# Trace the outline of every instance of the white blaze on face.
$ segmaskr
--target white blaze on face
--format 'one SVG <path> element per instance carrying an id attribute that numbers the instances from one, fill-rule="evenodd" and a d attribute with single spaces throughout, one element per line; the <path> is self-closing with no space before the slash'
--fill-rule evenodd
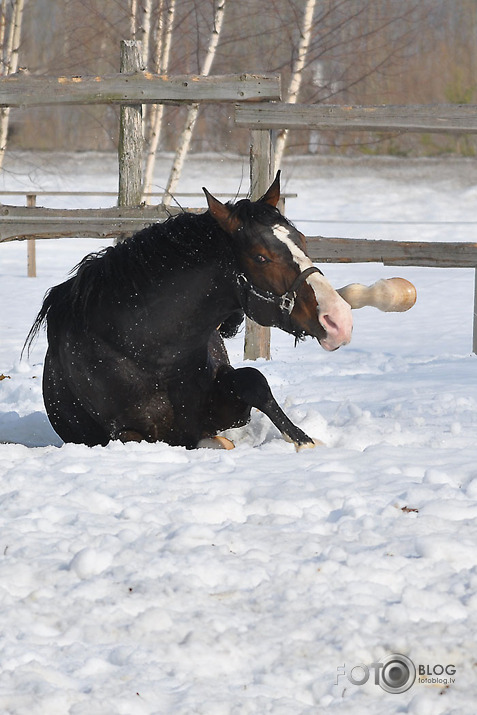
<path id="1" fill-rule="evenodd" d="M 324 276 L 316 272 L 306 278 L 306 282 L 313 289 L 317 303 L 318 320 L 326 332 L 326 337 L 319 342 L 327 350 L 333 350 L 351 341 L 352 324 L 351 309 L 349 305 L 334 289 Z M 302 272 L 313 265 L 310 259 L 291 238 L 288 229 L 280 224 L 277 224 L 271 228 L 274 235 L 281 242 L 286 245 L 299 269 Z"/>

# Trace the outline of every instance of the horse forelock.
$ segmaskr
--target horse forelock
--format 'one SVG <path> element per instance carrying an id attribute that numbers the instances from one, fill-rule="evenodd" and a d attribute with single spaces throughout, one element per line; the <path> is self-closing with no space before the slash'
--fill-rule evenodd
<path id="1" fill-rule="evenodd" d="M 230 210 L 230 215 L 232 219 L 237 219 L 240 224 L 245 230 L 250 229 L 254 224 L 258 223 L 264 226 L 272 226 L 280 219 L 285 220 L 280 213 L 278 209 L 267 203 L 259 201 L 253 202 L 248 199 L 242 199 L 237 202 L 227 204 Z"/>

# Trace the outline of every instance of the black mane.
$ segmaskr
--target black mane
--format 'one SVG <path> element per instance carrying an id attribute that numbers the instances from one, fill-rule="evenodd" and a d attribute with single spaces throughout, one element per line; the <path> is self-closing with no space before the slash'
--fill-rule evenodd
<path id="1" fill-rule="evenodd" d="M 208 213 L 200 214 L 183 213 L 168 219 L 164 222 L 151 225 L 123 241 L 99 252 L 87 255 L 74 269 L 75 275 L 67 282 L 69 296 L 74 306 L 79 296 L 82 302 L 88 302 L 89 294 L 93 292 L 96 299 L 105 292 L 114 300 L 121 302 L 131 293 L 136 293 L 141 287 L 157 283 L 158 278 L 163 271 L 174 269 L 178 266 L 185 267 L 193 266 L 208 262 L 212 259 L 220 261 L 224 252 L 223 241 L 223 233 Z"/>
<path id="2" fill-rule="evenodd" d="M 182 213 L 150 226 L 117 244 L 87 255 L 72 270 L 72 277 L 60 284 L 51 288 L 46 294 L 40 311 L 26 339 L 24 348 L 30 348 L 42 325 L 54 313 L 55 323 L 69 322 L 83 328 L 87 326 L 89 316 L 107 297 L 108 301 L 125 304 L 138 300 L 138 295 L 147 287 L 158 283 L 161 274 L 178 266 L 185 267 L 198 265 L 214 261 L 230 272 L 233 257 L 226 240 L 226 235 L 209 213 L 200 214 Z M 228 320 L 221 331 L 225 337 L 234 336 L 244 316 L 234 315 L 230 325 Z"/>

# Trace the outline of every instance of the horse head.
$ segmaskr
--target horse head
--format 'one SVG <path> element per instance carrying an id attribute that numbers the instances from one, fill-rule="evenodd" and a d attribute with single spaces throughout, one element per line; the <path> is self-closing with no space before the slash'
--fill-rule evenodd
<path id="1" fill-rule="evenodd" d="M 245 199 L 233 204 L 223 204 L 204 189 L 210 213 L 219 225 L 231 238 L 232 247 L 238 267 L 238 281 L 243 309 L 247 315 L 261 325 L 276 326 L 298 337 L 311 336 L 317 338 L 324 349 L 334 350 L 350 341 L 352 329 L 351 308 L 313 264 L 306 252 L 305 237 L 276 209 L 280 196 L 280 171 L 266 193 L 256 203 Z"/>

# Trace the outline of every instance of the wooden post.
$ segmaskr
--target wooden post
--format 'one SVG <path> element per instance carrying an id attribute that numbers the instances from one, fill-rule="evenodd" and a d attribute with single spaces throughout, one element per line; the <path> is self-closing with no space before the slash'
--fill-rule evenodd
<path id="1" fill-rule="evenodd" d="M 250 160 L 250 172 L 251 200 L 257 200 L 266 192 L 272 182 L 273 160 L 272 135 L 270 130 L 252 130 L 251 135 Z M 246 322 L 244 349 L 244 359 L 255 360 L 260 357 L 270 360 L 270 328 L 261 326 L 247 317 Z"/>
<path id="2" fill-rule="evenodd" d="M 139 206 L 142 198 L 142 170 L 143 136 L 142 104 L 127 106 L 121 105 L 118 153 L 119 167 L 119 181 L 118 206 Z M 121 40 L 120 73 L 134 73 L 142 70 L 142 58 L 141 43 L 136 41 Z M 117 240 L 121 240 L 126 236 L 122 236 Z"/>
<path id="3" fill-rule="evenodd" d="M 36 244 L 35 239 L 27 239 L 27 277 L 36 277 Z M 36 195 L 29 193 L 26 196 L 27 207 L 36 207 Z"/>
<path id="4" fill-rule="evenodd" d="M 472 352 L 477 355 L 477 265 L 474 269 L 474 318 L 472 322 Z"/>

